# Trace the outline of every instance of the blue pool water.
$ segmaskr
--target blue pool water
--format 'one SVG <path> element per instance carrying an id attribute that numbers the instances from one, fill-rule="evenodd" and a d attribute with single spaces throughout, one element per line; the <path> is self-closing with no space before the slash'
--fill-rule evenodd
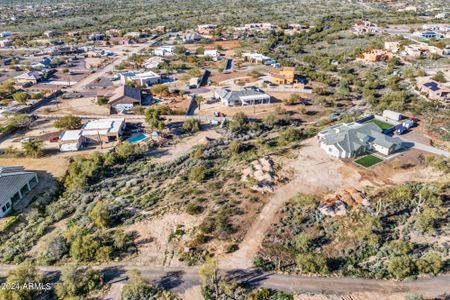
<path id="1" fill-rule="evenodd" d="M 150 136 L 144 133 L 140 133 L 136 135 L 131 137 L 128 139 L 127 140 L 129 143 L 134 144 L 135 144 L 149 137 Z"/>

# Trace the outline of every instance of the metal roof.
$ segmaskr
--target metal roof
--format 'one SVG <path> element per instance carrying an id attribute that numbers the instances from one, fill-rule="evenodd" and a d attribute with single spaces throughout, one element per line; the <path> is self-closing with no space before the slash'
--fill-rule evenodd
<path id="1" fill-rule="evenodd" d="M 0 205 L 7 202 L 24 186 L 34 177 L 37 175 L 33 172 L 28 172 L 22 171 L 21 167 L 14 167 L 18 169 L 13 170 L 9 167 L 0 167 L 1 172 L 0 175 Z M 4 172 L 5 168 L 9 171 Z"/>

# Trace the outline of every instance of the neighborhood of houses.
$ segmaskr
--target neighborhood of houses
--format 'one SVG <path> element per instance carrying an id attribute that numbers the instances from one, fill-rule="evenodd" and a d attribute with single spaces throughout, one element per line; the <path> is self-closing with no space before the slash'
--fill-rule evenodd
<path id="1" fill-rule="evenodd" d="M 109 149 L 121 143 L 142 144 L 158 144 L 165 134 L 155 129 L 144 128 L 144 108 L 164 105 L 172 114 L 166 120 L 196 118 L 202 121 L 207 120 L 212 124 L 222 124 L 237 112 L 254 113 L 255 119 L 260 119 L 291 97 L 305 109 L 318 98 L 313 88 L 328 90 L 295 67 L 284 64 L 281 59 L 274 59 L 269 52 L 253 47 L 242 47 L 241 41 L 264 33 L 279 32 L 288 35 L 310 31 L 310 26 L 299 24 L 276 25 L 269 23 L 249 23 L 241 26 L 225 28 L 217 24 L 200 24 L 192 29 L 181 32 L 172 32 L 163 26 L 157 26 L 150 32 L 131 32 L 119 35 L 120 31 L 113 29 L 98 33 L 68 32 L 67 36 L 86 37 L 86 43 L 78 45 L 63 45 L 64 32 L 46 31 L 36 42 L 39 46 L 25 54 L 17 52 L 14 37 L 20 34 L 16 32 L 0 32 L 0 49 L 10 51 L 10 57 L 0 57 L 0 84 L 9 84 L 8 88 L 27 95 L 24 100 L 1 101 L 0 106 L 0 126 L 13 113 L 28 114 L 48 125 L 63 115 L 70 114 L 82 118 L 82 124 L 75 129 L 63 130 L 37 128 L 45 140 L 45 146 L 69 156 L 93 149 Z M 354 122 L 337 122 L 339 114 L 320 111 L 314 113 L 328 113 L 327 126 L 323 126 L 317 135 L 318 149 L 336 158 L 357 162 L 361 157 L 375 156 L 377 164 L 406 151 L 411 147 L 401 136 L 413 132 L 418 123 L 414 117 L 406 117 L 400 112 L 385 110 L 380 116 L 358 108 L 359 114 L 370 114 Z M 361 54 L 353 61 L 364 66 L 382 64 L 394 58 L 412 66 L 419 60 L 435 56 L 449 58 L 450 48 L 444 41 L 448 41 L 450 30 L 449 24 L 429 24 L 405 32 L 401 38 L 393 34 L 384 44 L 383 49 L 371 49 Z M 33 171 L 26 171 L 27 167 L 6 167 L 0 167 L 0 218 L 6 215 L 39 184 L 39 175 Z M 422 76 L 412 84 L 413 90 L 426 101 L 435 101 L 444 105 L 450 105 L 450 87 L 448 82 L 434 80 L 431 76 Z M 389 29 L 362 19 L 347 30 L 353 36 L 389 34 Z M 20 145 L 22 140 L 13 132 L 0 133 L 0 149 Z M 353 191 L 348 193 L 362 202 L 362 196 Z M 309 122 L 317 125 L 318 121 L 311 116 Z M 26 132 L 26 140 L 35 138 Z M 223 32 L 227 33 L 226 37 L 217 38 Z"/>

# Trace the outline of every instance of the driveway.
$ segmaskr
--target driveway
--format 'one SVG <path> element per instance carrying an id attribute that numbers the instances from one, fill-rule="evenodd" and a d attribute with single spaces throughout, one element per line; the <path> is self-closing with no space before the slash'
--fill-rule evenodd
<path id="1" fill-rule="evenodd" d="M 415 141 L 406 138 L 402 136 L 396 136 L 398 137 L 405 143 L 406 143 L 408 148 L 414 148 L 423 151 L 442 156 L 449 158 L 450 158 L 450 152 L 441 149 Z"/>

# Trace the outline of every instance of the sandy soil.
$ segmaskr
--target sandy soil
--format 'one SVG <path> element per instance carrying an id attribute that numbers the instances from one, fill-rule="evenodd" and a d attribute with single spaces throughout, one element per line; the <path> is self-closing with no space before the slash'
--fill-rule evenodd
<path id="1" fill-rule="evenodd" d="M 38 171 L 42 173 L 46 173 L 54 177 L 58 178 L 64 176 L 66 172 L 68 165 L 69 157 L 60 155 L 54 155 L 56 156 L 37 158 L 10 158 L 0 157 L 0 166 L 24 166 L 27 171 Z"/>
<path id="2" fill-rule="evenodd" d="M 200 225 L 202 221 L 202 217 L 188 215 L 188 214 L 183 213 L 181 214 L 167 214 L 158 219 L 146 220 L 127 227 L 126 232 L 134 232 L 138 235 L 135 240 L 139 253 L 137 257 L 132 259 L 130 263 L 138 265 L 149 265 L 169 266 L 171 267 L 184 265 L 176 259 L 177 255 L 176 251 L 169 242 L 170 235 L 181 225 L 184 230 L 188 231 L 196 226 Z"/>
<path id="3" fill-rule="evenodd" d="M 45 106 L 44 108 L 39 110 L 40 113 L 42 113 L 44 109 L 50 109 L 52 114 L 64 114 L 85 115 L 89 116 L 94 115 L 103 116 L 107 116 L 110 114 L 109 109 L 105 106 L 100 106 L 95 103 L 95 97 L 85 97 L 83 98 L 79 98 L 67 100 L 62 100 L 58 103 Z"/>

